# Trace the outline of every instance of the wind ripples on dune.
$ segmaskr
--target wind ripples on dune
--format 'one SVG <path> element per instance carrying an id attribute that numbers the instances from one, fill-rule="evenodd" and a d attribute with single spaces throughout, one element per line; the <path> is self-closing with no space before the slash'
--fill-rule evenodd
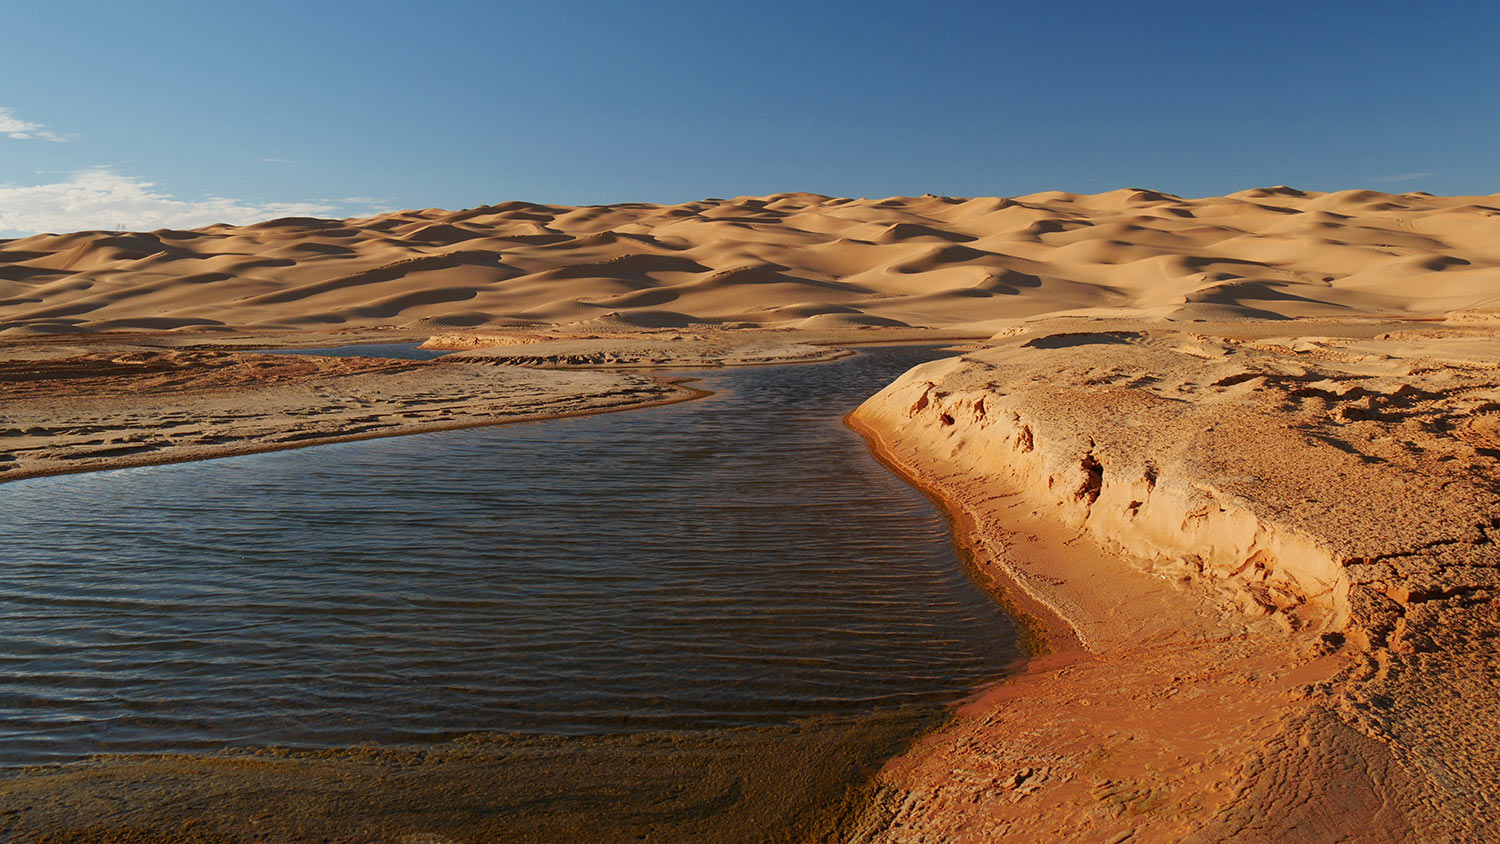
<path id="1" fill-rule="evenodd" d="M 249 744 L 324 746 L 430 740 L 479 731 L 577 734 L 776 723 L 811 713 L 855 713 L 905 704 L 947 702 L 1000 671 L 1015 655 L 1013 625 L 970 583 L 954 556 L 946 521 L 927 499 L 879 466 L 839 418 L 863 398 L 934 351 L 893 347 L 826 365 L 746 369 L 707 375 L 708 400 L 629 413 L 344 444 L 198 463 L 12 482 L 0 491 L 0 764 L 63 760 L 99 752 L 202 750 Z"/>

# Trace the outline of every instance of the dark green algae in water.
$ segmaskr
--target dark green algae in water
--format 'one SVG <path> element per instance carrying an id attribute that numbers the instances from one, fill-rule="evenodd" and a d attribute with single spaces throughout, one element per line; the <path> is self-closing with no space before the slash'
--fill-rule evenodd
<path id="1" fill-rule="evenodd" d="M 408 842 L 412 844 L 459 842 L 815 842 L 844 841 L 874 795 L 869 779 L 886 759 L 903 751 L 914 735 L 941 722 L 933 708 L 908 707 L 860 717 L 822 716 L 778 726 L 594 736 L 476 735 L 431 748 L 371 746 L 317 751 L 264 749 L 242 753 L 104 758 L 93 763 L 40 770 L 0 782 L 0 835 L 7 840 L 58 842 Z"/>

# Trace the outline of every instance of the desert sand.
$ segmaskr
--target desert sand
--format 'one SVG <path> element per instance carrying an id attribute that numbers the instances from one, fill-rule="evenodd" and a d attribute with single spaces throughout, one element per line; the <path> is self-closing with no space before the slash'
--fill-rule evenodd
<path id="1" fill-rule="evenodd" d="M 986 336 L 1016 318 L 1066 310 L 1190 319 L 1333 316 L 1370 312 L 1421 317 L 1498 304 L 1500 199 L 1348 191 L 1324 194 L 1279 187 L 1194 200 L 1133 188 L 1085 196 L 1054 192 L 1005 199 L 928 197 L 873 200 L 790 194 L 680 204 L 574 207 L 514 202 L 453 212 L 429 209 L 350 220 L 281 219 L 249 226 L 141 233 L 85 232 L 0 241 L 0 332 L 15 334 L 118 330 L 389 326 L 432 331 L 480 326 L 581 325 L 668 327 L 701 323 L 811 329 L 868 326 L 962 327 Z"/>
<path id="2" fill-rule="evenodd" d="M 1019 677 L 968 702 L 958 721 L 888 768 L 874 841 L 1102 840 L 1219 842 L 1483 841 L 1500 811 L 1500 694 L 1497 512 L 1500 340 L 1485 328 L 1372 324 L 1299 326 L 1319 333 L 1286 335 L 1287 322 L 1127 327 L 1064 319 L 1030 324 L 962 356 L 916 368 L 867 402 L 853 416 L 890 461 L 957 509 L 982 576 L 1051 629 L 1056 651 Z"/>
<path id="3" fill-rule="evenodd" d="M 686 397 L 683 387 L 642 368 L 819 360 L 866 341 L 967 340 L 953 358 L 913 369 L 850 417 L 884 460 L 948 504 L 981 582 L 1032 623 L 1050 649 L 1021 674 L 966 701 L 954 721 L 884 767 L 850 837 L 865 841 L 1481 841 L 1500 819 L 1500 623 L 1497 518 L 1500 443 L 1500 197 L 1305 191 L 1277 186 L 1194 200 L 1146 190 L 965 199 L 934 196 L 872 200 L 789 194 L 660 205 L 573 207 L 514 202 L 455 212 L 426 209 L 344 221 L 297 219 L 152 233 L 88 232 L 0 241 L 0 426 L 7 434 L 0 479 L 651 403 Z M 420 341 L 453 354 L 425 363 L 265 357 L 253 349 L 368 341 Z"/>

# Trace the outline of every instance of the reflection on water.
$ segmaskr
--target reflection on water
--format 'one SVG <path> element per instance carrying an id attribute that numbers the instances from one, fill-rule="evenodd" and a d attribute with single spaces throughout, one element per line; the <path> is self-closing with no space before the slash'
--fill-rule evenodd
<path id="1" fill-rule="evenodd" d="M 703 380 L 717 395 L 686 404 L 585 418 L 357 442 L 204 462 L 11 482 L 0 487 L 0 763 L 70 760 L 94 752 L 209 750 L 238 745 L 332 746 L 428 742 L 474 732 L 582 735 L 783 724 L 811 715 L 858 715 L 912 703 L 939 704 L 998 674 L 1015 655 L 1013 625 L 971 584 L 956 560 L 945 521 L 930 502 L 877 464 L 839 418 L 862 399 L 934 351 L 889 347 L 831 364 L 717 371 Z"/>

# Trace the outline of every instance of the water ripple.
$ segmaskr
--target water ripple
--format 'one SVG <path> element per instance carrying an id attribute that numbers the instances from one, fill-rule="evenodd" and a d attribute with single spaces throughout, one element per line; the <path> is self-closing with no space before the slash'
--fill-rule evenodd
<path id="1" fill-rule="evenodd" d="M 762 724 L 800 716 L 951 699 L 999 672 L 1014 655 L 1013 625 L 969 583 L 954 557 L 946 522 L 928 500 L 882 469 L 838 419 L 860 400 L 932 351 L 883 349 L 830 365 L 744 369 L 706 376 L 716 396 L 687 404 L 595 417 L 343 444 L 198 463 L 12 482 L 0 488 L 0 764 L 66 759 L 96 752 L 210 749 L 245 743 L 322 745 L 435 739 L 471 731 L 591 732 Z"/>

